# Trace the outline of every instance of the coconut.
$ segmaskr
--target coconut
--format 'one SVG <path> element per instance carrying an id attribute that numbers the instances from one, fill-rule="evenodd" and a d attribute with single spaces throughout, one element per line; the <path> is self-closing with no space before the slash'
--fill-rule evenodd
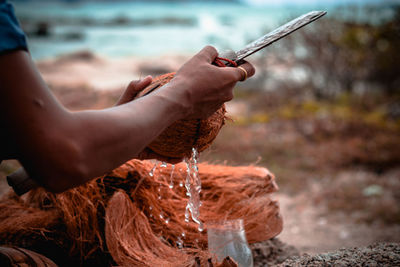
<path id="1" fill-rule="evenodd" d="M 152 142 L 148 146 L 152 151 L 164 157 L 181 158 L 190 157 L 193 148 L 196 148 L 198 152 L 202 152 L 209 147 L 218 134 L 225 121 L 225 114 L 226 112 L 224 104 L 218 110 L 206 119 L 182 119 L 177 121 L 171 125 Z M 141 97 L 150 93 L 166 84 L 174 77 L 175 73 L 168 73 L 155 78 L 152 83 L 141 92 L 137 97 Z"/>

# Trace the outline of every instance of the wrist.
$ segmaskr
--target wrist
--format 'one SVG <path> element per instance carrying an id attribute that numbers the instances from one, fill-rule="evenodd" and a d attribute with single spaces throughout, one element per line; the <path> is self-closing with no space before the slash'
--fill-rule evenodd
<path id="1" fill-rule="evenodd" d="M 179 112 L 180 118 L 178 119 L 183 119 L 189 116 L 193 113 L 193 105 L 191 105 L 191 94 L 186 89 L 188 86 L 184 79 L 180 77 L 174 77 L 169 83 L 165 85 L 157 91 L 157 95 L 159 95 L 165 101 L 173 106 L 175 110 Z"/>

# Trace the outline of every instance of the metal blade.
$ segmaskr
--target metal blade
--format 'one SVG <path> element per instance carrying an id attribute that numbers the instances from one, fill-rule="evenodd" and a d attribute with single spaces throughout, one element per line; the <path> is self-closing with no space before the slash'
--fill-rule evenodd
<path id="1" fill-rule="evenodd" d="M 242 60 L 252 54 L 258 51 L 291 33 L 316 20 L 323 16 L 328 12 L 324 11 L 312 11 L 297 18 L 283 25 L 271 32 L 254 41 L 249 44 L 244 48 L 236 52 L 236 57 L 234 61 L 239 64 L 242 63 Z"/>

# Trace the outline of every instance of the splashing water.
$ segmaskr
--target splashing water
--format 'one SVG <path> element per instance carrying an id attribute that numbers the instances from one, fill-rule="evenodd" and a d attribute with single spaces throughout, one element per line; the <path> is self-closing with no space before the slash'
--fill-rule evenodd
<path id="1" fill-rule="evenodd" d="M 198 165 L 197 167 L 198 159 L 198 153 L 196 149 L 192 147 L 192 157 L 189 159 L 185 159 L 187 170 L 187 174 L 186 178 L 185 185 L 187 191 L 186 194 L 189 198 L 188 205 L 187 203 L 185 214 L 185 221 L 189 223 L 190 213 L 192 220 L 198 224 L 198 229 L 201 233 L 204 229 L 203 223 L 199 220 L 200 213 L 199 209 L 201 205 L 200 197 L 201 187 L 201 182 L 200 178 L 198 174 Z"/>

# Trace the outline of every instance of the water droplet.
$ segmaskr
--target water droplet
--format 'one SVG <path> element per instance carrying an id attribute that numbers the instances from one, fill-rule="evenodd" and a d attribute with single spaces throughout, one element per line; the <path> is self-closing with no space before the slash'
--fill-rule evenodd
<path id="1" fill-rule="evenodd" d="M 183 187 L 183 182 L 180 182 L 179 185 L 181 187 Z"/>
<path id="2" fill-rule="evenodd" d="M 169 188 L 172 189 L 174 187 L 173 178 L 174 171 L 175 167 L 175 165 L 172 165 L 171 173 L 170 175 L 170 179 Z"/>
<path id="3" fill-rule="evenodd" d="M 162 213 L 159 215 L 160 219 L 163 219 L 164 217 Z"/>
<path id="4" fill-rule="evenodd" d="M 154 176 L 154 172 L 158 164 L 158 163 L 157 161 L 149 173 L 149 176 L 153 177 Z"/>
<path id="5" fill-rule="evenodd" d="M 183 248 L 183 242 L 181 238 L 179 237 L 178 236 L 176 243 L 179 249 L 180 247 L 180 249 Z"/>
<path id="6" fill-rule="evenodd" d="M 183 233 L 182 231 L 181 236 L 185 238 L 185 236 L 186 236 L 184 232 Z"/>
<path id="7" fill-rule="evenodd" d="M 159 166 L 165 168 L 167 167 L 167 163 L 165 162 L 161 162 L 163 163 Z"/>
<path id="8" fill-rule="evenodd" d="M 189 222 L 190 214 L 188 207 L 186 207 L 185 214 L 185 222 Z"/>
<path id="9" fill-rule="evenodd" d="M 168 224 L 169 224 L 170 219 L 168 217 L 166 220 L 165 218 L 165 223 Z"/>
<path id="10" fill-rule="evenodd" d="M 199 226 L 198 227 L 198 231 L 200 232 L 204 231 L 204 228 L 203 223 L 200 222 Z"/>
<path id="11" fill-rule="evenodd" d="M 151 206 L 149 206 L 149 210 L 152 210 L 154 208 Z"/>

